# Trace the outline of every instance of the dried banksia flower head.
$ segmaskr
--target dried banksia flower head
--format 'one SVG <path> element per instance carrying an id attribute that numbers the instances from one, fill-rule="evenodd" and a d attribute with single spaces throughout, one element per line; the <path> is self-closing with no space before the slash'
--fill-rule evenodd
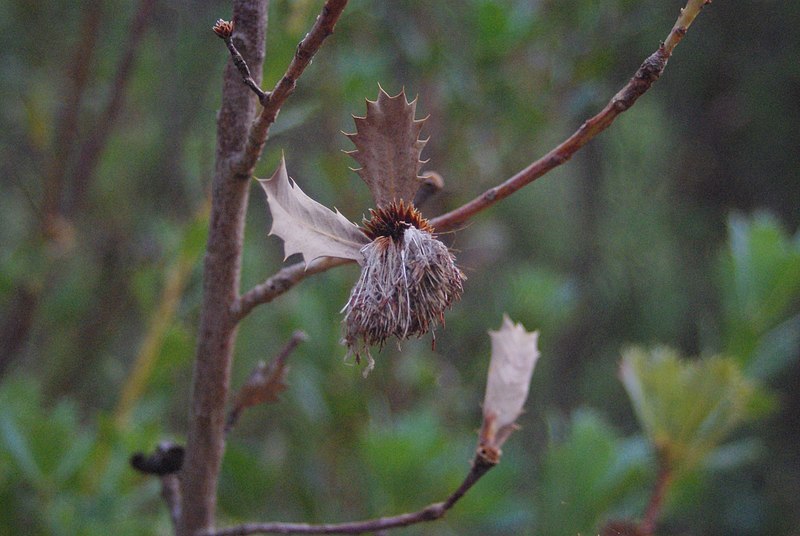
<path id="1" fill-rule="evenodd" d="M 465 277 L 455 264 L 455 258 L 444 244 L 437 239 L 433 228 L 413 205 L 413 199 L 424 180 L 419 174 L 421 152 L 427 140 L 419 139 L 423 121 L 414 118 L 416 102 L 407 102 L 404 91 L 392 98 L 380 88 L 378 100 L 367 102 L 366 117 L 354 117 L 357 131 L 347 135 L 357 148 L 348 152 L 362 167 L 355 170 L 367 184 L 376 203 L 376 208 L 370 210 L 371 216 L 360 229 L 337 211 L 332 211 L 307 196 L 289 178 L 283 161 L 271 180 L 260 181 L 266 193 L 273 220 L 272 233 L 284 239 L 285 254 L 301 253 L 307 265 L 319 257 L 335 257 L 355 260 L 362 266 L 361 273 L 344 308 L 344 343 L 357 362 L 367 358 L 366 374 L 375 364 L 368 347 L 381 346 L 391 337 L 401 340 L 426 334 L 444 321 L 444 313 L 462 294 Z"/>
<path id="2" fill-rule="evenodd" d="M 429 224 L 413 206 L 400 201 L 390 203 L 387 207 L 371 210 L 372 218 L 365 222 L 365 233 L 373 240 L 361 249 L 364 259 L 361 273 L 343 310 L 345 314 L 345 343 L 358 360 L 365 353 L 370 367 L 373 363 L 368 346 L 375 345 L 381 347 L 390 336 L 402 340 L 414 336 L 418 337 L 432 331 L 438 323 L 444 323 L 444 312 L 462 294 L 464 276 L 455 264 L 455 259 L 446 246 L 435 237 Z"/>

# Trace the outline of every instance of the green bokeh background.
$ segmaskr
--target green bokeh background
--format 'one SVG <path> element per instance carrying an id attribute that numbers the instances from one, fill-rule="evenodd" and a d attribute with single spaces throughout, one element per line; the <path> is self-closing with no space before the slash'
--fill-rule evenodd
<path id="1" fill-rule="evenodd" d="M 443 238 L 453 247 L 468 278 L 465 294 L 438 332 L 435 352 L 427 339 L 384 348 L 370 377 L 344 362 L 339 312 L 358 273 L 353 265 L 314 276 L 251 315 L 240 325 L 233 384 L 240 385 L 257 362 L 273 356 L 297 328 L 310 336 L 291 358 L 289 386 L 280 403 L 248 410 L 230 439 L 220 482 L 220 526 L 250 520 L 334 522 L 400 513 L 444 498 L 465 476 L 476 438 L 489 353 L 487 330 L 499 327 L 503 312 L 541 334 L 541 353 L 521 429 L 506 444 L 502 463 L 438 524 L 400 530 L 397 534 L 595 534 L 607 519 L 640 517 L 655 473 L 654 457 L 617 375 L 621 353 L 629 344 L 670 346 L 689 356 L 729 355 L 771 394 L 774 410 L 735 433 L 728 444 L 675 484 L 664 512 L 659 534 L 748 535 L 795 534 L 800 520 L 800 399 L 795 392 L 800 378 L 800 129 L 800 3 L 719 1 L 706 8 L 674 54 L 661 80 L 608 130 L 562 167 Z M 136 61 L 130 85 L 82 206 L 55 244 L 42 241 L 39 219 L 53 164 L 71 170 L 70 155 L 54 154 L 55 126 L 70 85 L 72 56 L 81 39 L 81 22 L 90 8 L 103 10 L 74 144 L 95 136 L 136 3 L 111 0 L 89 3 L 8 1 L 0 4 L 0 219 L 0 320 L 7 325 L 23 289 L 38 296 L 23 345 L 0 348 L 7 367 L 0 378 L 0 534 L 170 534 L 157 480 L 134 474 L 127 457 L 164 439 L 183 442 L 200 300 L 206 202 L 214 161 L 215 119 L 227 50 L 209 29 L 215 19 L 231 17 L 228 3 L 159 1 Z M 358 221 L 371 205 L 367 188 L 348 168 L 352 120 L 382 88 L 419 97 L 418 116 L 426 116 L 426 167 L 443 175 L 447 187 L 421 208 L 430 217 L 455 207 L 522 169 L 598 111 L 667 35 L 682 4 L 678 1 L 633 0 L 378 2 L 353 0 L 280 114 L 256 173 L 268 177 L 284 152 L 290 174 L 310 196 Z M 191 269 L 175 315 L 167 318 L 154 372 L 124 426 L 115 425 L 114 412 L 162 298 L 165 277 L 181 258 Z M 312 0 L 271 1 L 264 86 L 277 82 L 322 4 Z M 254 187 L 248 214 L 242 289 L 258 283 L 282 266 L 281 242 L 266 235 L 271 221 L 262 194 Z"/>

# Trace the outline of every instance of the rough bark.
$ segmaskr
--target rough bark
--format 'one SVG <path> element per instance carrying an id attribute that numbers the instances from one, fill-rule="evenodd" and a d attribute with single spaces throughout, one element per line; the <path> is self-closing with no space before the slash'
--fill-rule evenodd
<path id="1" fill-rule="evenodd" d="M 186 456 L 181 476 L 183 492 L 179 535 L 187 536 L 213 528 L 216 510 L 216 488 L 224 447 L 225 404 L 228 394 L 231 366 L 236 336 L 236 320 L 231 312 L 238 296 L 246 208 L 250 184 L 249 177 L 236 176 L 231 165 L 245 146 L 248 129 L 255 116 L 257 101 L 250 89 L 242 83 L 236 67 L 229 61 L 225 69 L 222 96 L 222 105 L 218 118 L 216 163 L 212 189 L 212 204 L 209 233 L 204 264 L 204 294 L 198 344 L 194 368 Z M 234 3 L 233 20 L 235 26 L 234 41 L 251 68 L 256 81 L 260 83 L 264 57 L 268 0 L 238 0 Z"/>

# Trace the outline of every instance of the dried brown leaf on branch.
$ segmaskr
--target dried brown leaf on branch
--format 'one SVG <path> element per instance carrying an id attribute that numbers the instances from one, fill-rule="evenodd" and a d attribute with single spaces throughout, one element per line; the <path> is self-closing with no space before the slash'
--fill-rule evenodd
<path id="1" fill-rule="evenodd" d="M 234 398 L 233 403 L 226 422 L 226 430 L 230 430 L 234 426 L 242 412 L 247 408 L 264 403 L 275 403 L 279 401 L 279 394 L 287 389 L 286 378 L 288 371 L 288 357 L 299 343 L 308 338 L 302 331 L 296 331 L 278 355 L 268 364 L 262 361 L 257 364 L 246 381 L 239 390 Z"/>
<path id="2" fill-rule="evenodd" d="M 274 361 L 267 365 L 264 361 L 258 363 L 245 383 L 238 392 L 226 420 L 226 434 L 234 427 L 243 411 L 249 407 L 255 406 L 264 403 L 275 403 L 279 401 L 279 394 L 287 389 L 286 376 L 288 369 L 285 361 L 279 362 Z"/>
<path id="3" fill-rule="evenodd" d="M 480 436 L 480 446 L 489 458 L 499 457 L 501 446 L 516 428 L 516 420 L 520 415 L 528 395 L 529 387 L 534 367 L 539 357 L 538 342 L 539 331 L 527 332 L 521 323 L 513 323 L 508 316 L 504 315 L 501 328 L 497 331 L 490 331 L 492 350 L 483 409 L 484 418 Z"/>
<path id="4" fill-rule="evenodd" d="M 404 90 L 392 98 L 379 86 L 379 95 L 375 101 L 367 101 L 367 112 L 365 117 L 354 116 L 357 132 L 347 135 L 357 148 L 346 152 L 362 166 L 355 170 L 367 184 L 371 191 L 377 207 L 387 207 L 392 201 L 411 203 L 424 179 L 418 175 L 422 162 L 420 158 L 422 149 L 427 141 L 419 138 L 420 133 L 425 119 L 415 120 L 416 100 L 408 103 Z"/>
<path id="5" fill-rule="evenodd" d="M 369 241 L 362 231 L 339 212 L 331 210 L 310 198 L 289 178 L 283 157 L 279 166 L 271 179 L 258 181 L 265 191 L 273 221 L 269 235 L 276 235 L 283 239 L 285 258 L 296 253 L 302 253 L 306 266 L 315 259 L 321 257 L 332 257 L 350 259 L 363 263 L 363 256 L 360 251 Z"/>

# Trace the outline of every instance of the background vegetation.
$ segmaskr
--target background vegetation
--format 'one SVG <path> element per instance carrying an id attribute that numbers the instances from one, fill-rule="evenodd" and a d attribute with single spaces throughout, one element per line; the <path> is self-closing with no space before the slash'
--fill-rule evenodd
<path id="1" fill-rule="evenodd" d="M 404 534 L 589 534 L 613 517 L 640 516 L 655 475 L 655 458 L 617 374 L 621 355 L 629 345 L 668 345 L 689 356 L 728 355 L 768 391 L 772 410 L 736 433 L 729 443 L 680 477 L 668 498 L 661 534 L 791 534 L 800 522 L 800 399 L 795 392 L 800 378 L 800 151 L 799 8 L 795 3 L 720 1 L 707 8 L 674 56 L 662 80 L 610 129 L 563 167 L 448 236 L 469 279 L 464 298 L 451 312 L 432 352 L 428 339 L 384 349 L 370 378 L 344 363 L 339 311 L 357 274 L 353 266 L 315 276 L 245 320 L 240 330 L 233 384 L 240 385 L 256 362 L 274 354 L 296 328 L 310 337 L 295 353 L 283 402 L 248 411 L 229 442 L 220 489 L 221 522 L 256 519 L 341 521 L 411 510 L 445 496 L 461 481 L 474 446 L 489 353 L 487 330 L 499 327 L 502 311 L 540 333 L 542 351 L 522 429 L 507 443 L 503 461 L 439 525 L 398 531 Z M 3 329 L 0 389 L 0 532 L 14 534 L 167 534 L 171 530 L 156 481 L 138 476 L 127 465 L 130 454 L 166 438 L 183 441 L 200 293 L 200 271 L 222 66 L 229 56 L 209 27 L 230 12 L 226 2 L 157 2 L 137 54 L 127 91 L 111 122 L 103 114 L 136 5 L 128 2 L 12 2 L 0 6 L 1 177 L 0 308 Z M 354 0 L 279 117 L 257 173 L 268 177 L 284 151 L 290 173 L 312 197 L 356 220 L 370 205 L 368 190 L 348 168 L 350 114 L 364 114 L 364 97 L 375 99 L 378 86 L 419 96 L 418 115 L 429 115 L 425 156 L 446 181 L 446 189 L 421 209 L 429 217 L 458 205 L 525 166 L 603 106 L 670 29 L 681 3 L 627 0 L 550 2 L 372 2 Z M 264 85 L 275 83 L 319 9 L 319 1 L 272 1 Z M 268 235 L 269 215 L 260 192 L 251 196 L 243 289 L 259 282 L 282 265 L 281 243 Z M 76 48 L 96 38 L 77 124 L 64 143 L 57 128 L 76 75 L 72 67 Z M 97 138 L 104 125 L 112 129 L 85 191 L 69 190 L 80 162 L 69 148 Z M 59 171 L 66 176 L 65 219 L 42 222 Z M 92 9 L 100 20 L 91 36 L 80 29 Z"/>

